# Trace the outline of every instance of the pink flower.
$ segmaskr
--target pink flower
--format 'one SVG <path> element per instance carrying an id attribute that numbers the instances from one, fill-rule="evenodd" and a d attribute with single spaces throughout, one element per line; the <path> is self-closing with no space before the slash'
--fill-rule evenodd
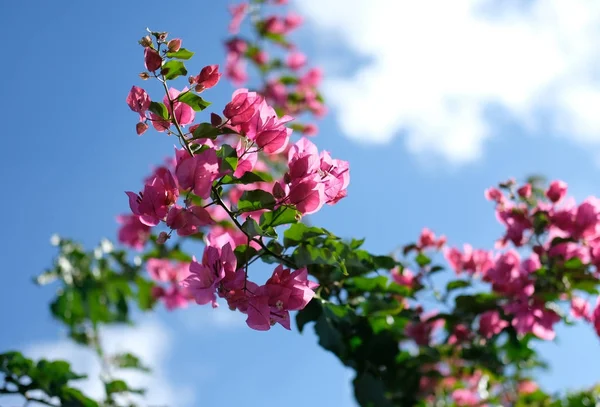
<path id="1" fill-rule="evenodd" d="M 397 267 L 391 270 L 391 274 L 394 281 L 399 285 L 404 286 L 409 288 L 414 286 L 416 280 L 413 272 L 405 267 L 402 271 Z"/>
<path id="2" fill-rule="evenodd" d="M 323 71 L 319 68 L 312 68 L 303 75 L 299 80 L 299 85 L 303 87 L 310 87 L 315 88 L 319 86 L 321 82 L 323 77 Z"/>
<path id="3" fill-rule="evenodd" d="M 424 249 L 432 247 L 438 248 L 438 249 L 442 247 L 446 241 L 446 237 L 442 236 L 437 240 L 435 235 L 431 230 L 427 228 L 423 228 L 420 236 L 418 240 L 417 245 L 419 249 Z"/>
<path id="4" fill-rule="evenodd" d="M 448 344 L 453 345 L 462 343 L 469 339 L 471 332 L 467 326 L 463 324 L 459 324 L 454 327 L 452 334 L 448 337 Z"/>
<path id="5" fill-rule="evenodd" d="M 484 192 L 485 197 L 487 200 L 494 201 L 499 205 L 504 203 L 506 198 L 505 198 L 503 194 L 499 189 L 492 187 L 493 188 L 486 189 Z"/>
<path id="6" fill-rule="evenodd" d="M 303 134 L 310 137 L 315 136 L 318 132 L 318 128 L 315 124 L 311 123 L 309 123 L 304 126 L 302 130 L 302 134 Z"/>
<path id="7" fill-rule="evenodd" d="M 204 67 L 201 71 L 199 75 L 194 78 L 194 82 L 196 85 L 195 92 L 201 92 L 206 89 L 214 87 L 218 82 L 222 74 L 218 72 L 219 65 L 210 65 Z"/>
<path id="8" fill-rule="evenodd" d="M 176 120 L 179 125 L 184 126 L 189 124 L 193 122 L 195 117 L 195 112 L 192 107 L 184 103 L 176 101 L 181 92 L 173 88 L 170 88 L 168 93 L 170 97 L 164 96 L 163 102 L 167 108 L 170 115 L 172 115 L 171 106 L 169 98 L 173 101 L 173 109 L 174 115 Z M 183 89 L 183 93 L 184 92 L 188 91 L 187 87 Z"/>
<path id="9" fill-rule="evenodd" d="M 211 246 L 206 246 L 202 259 L 202 263 L 198 263 L 194 257 L 190 267 L 190 275 L 182 282 L 182 286 L 187 288 L 198 304 L 203 305 L 211 302 L 215 308 L 216 304 L 216 292 L 219 284 L 225 277 L 227 272 L 234 273 L 236 268 L 236 260 L 231 247 L 228 243 L 221 249 Z"/>
<path id="10" fill-rule="evenodd" d="M 248 76 L 246 70 L 246 66 L 244 61 L 241 57 L 240 54 L 229 52 L 226 57 L 225 72 L 225 76 L 231 80 L 236 86 L 240 86 L 248 80 Z"/>
<path id="11" fill-rule="evenodd" d="M 257 153 L 249 150 L 245 145 L 242 139 L 240 139 L 236 147 L 236 152 L 238 156 L 238 164 L 234 173 L 234 177 L 238 178 L 242 176 L 247 172 L 251 172 L 256 164 L 258 159 Z"/>
<path id="12" fill-rule="evenodd" d="M 479 325 L 479 333 L 484 337 L 488 339 L 495 335 L 499 334 L 505 328 L 509 326 L 508 322 L 501 319 L 500 314 L 496 311 L 486 311 L 480 316 Z"/>
<path id="13" fill-rule="evenodd" d="M 303 20 L 302 16 L 298 14 L 291 12 L 284 18 L 283 23 L 285 27 L 285 32 L 288 32 L 296 28 L 302 24 Z"/>
<path id="14" fill-rule="evenodd" d="M 597 301 L 597 303 L 592 316 L 592 319 L 597 335 L 600 336 L 600 296 Z"/>
<path id="15" fill-rule="evenodd" d="M 518 195 L 523 198 L 528 198 L 530 197 L 532 192 L 532 188 L 531 184 L 525 184 L 517 190 Z"/>
<path id="16" fill-rule="evenodd" d="M 178 160 L 176 168 L 176 176 L 182 189 L 186 190 L 191 188 L 196 195 L 203 199 L 207 199 L 210 195 L 213 181 L 219 176 L 219 164 L 215 149 L 210 148 L 192 157 L 186 156 L 185 158 Z"/>
<path id="17" fill-rule="evenodd" d="M 153 72 L 160 68 L 162 64 L 162 58 L 157 51 L 147 46 L 144 50 L 144 56 L 145 66 L 148 71 Z"/>
<path id="18" fill-rule="evenodd" d="M 149 109 L 151 101 L 149 96 L 144 89 L 138 88 L 140 87 L 133 86 L 130 91 L 126 99 L 126 101 L 131 110 L 139 114 L 141 119 L 145 118 L 145 112 Z"/>
<path id="19" fill-rule="evenodd" d="M 479 398 L 476 392 L 466 389 L 457 389 L 452 392 L 452 398 L 457 406 L 461 407 L 474 406 L 479 406 Z"/>
<path id="20" fill-rule="evenodd" d="M 170 210 L 167 216 L 166 223 L 171 229 L 176 230 L 179 236 L 187 236 L 195 234 L 199 232 L 201 227 L 215 224 L 206 209 L 201 206 L 191 206 L 187 208 L 182 208 L 175 204 Z"/>
<path id="21" fill-rule="evenodd" d="M 523 297 L 505 306 L 505 312 L 513 314 L 512 324 L 516 331 L 520 334 L 532 333 L 540 339 L 551 340 L 555 338 L 555 333 L 553 329 L 553 325 L 560 321 L 560 317 L 553 311 L 545 308 L 543 304 L 537 301 L 531 302 L 528 297 Z"/>
<path id="22" fill-rule="evenodd" d="M 289 116 L 284 116 L 280 118 L 272 107 L 262 98 L 260 102 L 257 106 L 257 111 L 248 124 L 247 128 L 244 128 L 247 137 L 252 140 L 267 154 L 276 154 L 282 152 L 286 147 L 292 131 L 284 125 L 294 119 Z"/>
<path id="23" fill-rule="evenodd" d="M 246 1 L 237 5 L 231 6 L 230 5 L 229 10 L 232 16 L 232 19 L 229 25 L 228 29 L 231 34 L 236 34 L 240 31 L 240 26 L 247 13 L 249 5 Z"/>
<path id="24" fill-rule="evenodd" d="M 165 168 L 159 168 L 154 176 L 145 184 L 144 191 L 139 194 L 129 191 L 126 192 L 129 198 L 130 207 L 133 213 L 138 216 L 140 221 L 144 224 L 150 226 L 155 226 L 166 217 L 169 207 L 175 203 L 179 195 L 179 189 L 175 180 L 170 171 Z"/>
<path id="25" fill-rule="evenodd" d="M 129 214 L 131 215 L 122 215 L 117 217 L 117 220 L 121 225 L 118 232 L 118 240 L 122 243 L 137 250 L 142 250 L 149 238 L 151 227 L 142 223 L 137 216 Z"/>
<path id="26" fill-rule="evenodd" d="M 349 166 L 349 162 L 336 159 L 332 159 L 327 151 L 323 151 L 320 156 L 321 160 L 320 170 L 321 172 L 321 180 L 324 184 L 325 189 L 326 203 L 332 205 L 336 203 L 341 199 L 347 195 L 347 189 L 350 181 Z"/>
<path id="27" fill-rule="evenodd" d="M 428 313 L 421 315 L 421 322 L 411 322 L 406 325 L 405 331 L 406 335 L 414 340 L 417 345 L 424 346 L 428 346 L 431 341 L 431 337 L 435 329 L 441 327 L 445 322 L 441 319 L 436 319 L 432 321 L 428 320 L 437 314 L 436 310 Z"/>
<path id="28" fill-rule="evenodd" d="M 225 117 L 229 119 L 232 126 L 236 126 L 246 124 L 256 115 L 258 105 L 262 102 L 262 97 L 255 92 L 250 92 L 246 89 L 237 89 L 232 96 L 232 101 L 225 106 L 223 113 Z"/>
<path id="29" fill-rule="evenodd" d="M 167 309 L 171 310 L 187 306 L 189 299 L 189 294 L 187 290 L 179 286 L 179 283 L 189 276 L 189 269 L 190 263 L 180 262 L 174 263 L 166 259 L 162 259 L 150 258 L 146 264 L 148 273 L 153 280 L 157 282 L 162 282 L 169 283 L 169 287 L 165 288 L 158 286 L 153 287 L 153 297 L 160 299 L 164 302 Z"/>
<path id="30" fill-rule="evenodd" d="M 269 58 L 267 52 L 261 49 L 254 54 L 252 58 L 258 65 L 263 65 L 267 63 Z"/>
<path id="31" fill-rule="evenodd" d="M 526 206 L 516 206 L 504 205 L 503 207 L 497 208 L 496 213 L 497 218 L 506 228 L 506 233 L 502 241 L 511 241 L 515 246 L 519 247 L 526 243 L 527 240 L 525 236 L 525 232 L 530 230 L 533 226 L 531 219 L 528 215 L 528 211 Z"/>
<path id="32" fill-rule="evenodd" d="M 290 203 L 295 205 L 298 211 L 304 214 L 311 214 L 316 212 L 321 209 L 324 204 L 326 199 L 325 192 L 325 188 L 324 184 L 318 182 L 313 178 L 305 178 L 300 181 L 291 184 L 288 199 Z"/>
<path id="33" fill-rule="evenodd" d="M 240 38 L 236 37 L 234 37 L 225 43 L 228 53 L 234 54 L 240 57 L 247 51 L 248 47 L 248 43 L 244 40 Z"/>
<path id="34" fill-rule="evenodd" d="M 292 181 L 297 180 L 316 174 L 319 170 L 321 166 L 321 160 L 319 156 L 318 150 L 314 143 L 305 138 L 301 138 L 298 142 L 291 146 L 288 152 L 288 165 L 289 169 L 288 173 Z"/>
<path id="35" fill-rule="evenodd" d="M 521 263 L 519 254 L 514 250 L 509 250 L 498 257 L 494 266 L 488 270 L 484 277 L 484 280 L 492 283 L 493 290 L 499 293 L 510 295 L 518 295 L 529 296 L 533 294 L 534 288 L 533 284 L 529 277 L 529 275 L 541 267 L 539 257 L 533 252 L 529 258 Z"/>
<path id="36" fill-rule="evenodd" d="M 161 298 L 164 302 L 165 306 L 168 310 L 173 310 L 179 308 L 183 308 L 187 307 L 189 301 L 188 292 L 184 289 L 175 285 L 170 285 L 164 292 Z"/>
<path id="37" fill-rule="evenodd" d="M 546 192 L 546 195 L 552 202 L 557 203 L 566 195 L 567 189 L 567 185 L 564 181 L 556 180 L 550 183 L 549 187 Z"/>
<path id="38" fill-rule="evenodd" d="M 303 67 L 306 63 L 307 59 L 305 55 L 302 53 L 297 51 L 295 52 L 291 52 L 288 56 L 286 61 L 287 67 L 293 70 L 298 70 Z"/>
<path id="39" fill-rule="evenodd" d="M 264 21 L 263 29 L 265 33 L 276 34 L 285 34 L 287 29 L 287 28 L 283 21 L 279 18 L 275 16 L 271 16 Z"/>
<path id="40" fill-rule="evenodd" d="M 314 289 L 319 285 L 307 279 L 308 273 L 306 268 L 299 269 L 293 272 L 279 265 L 274 271 L 271 277 L 264 286 L 259 287 L 255 292 L 255 296 L 250 299 L 247 311 L 248 315 L 247 322 L 248 326 L 257 330 L 268 330 L 274 324 L 279 323 L 286 329 L 290 330 L 290 320 L 289 311 L 303 309 L 314 296 Z"/>
<path id="41" fill-rule="evenodd" d="M 537 384 L 534 382 L 530 380 L 524 380 L 520 382 L 519 381 L 517 388 L 518 393 L 524 395 L 530 394 L 536 392 L 539 388 Z"/>
<path id="42" fill-rule="evenodd" d="M 189 274 L 189 269 L 190 263 L 180 262 L 174 263 L 167 259 L 151 258 L 147 260 L 146 265 L 147 270 L 150 276 L 154 281 L 161 282 L 178 282 L 184 280 Z"/>

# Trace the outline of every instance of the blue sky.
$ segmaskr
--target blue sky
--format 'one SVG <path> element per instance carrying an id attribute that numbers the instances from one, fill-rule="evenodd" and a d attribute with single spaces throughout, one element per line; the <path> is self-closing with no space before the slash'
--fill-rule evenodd
<path id="1" fill-rule="evenodd" d="M 50 264 L 54 251 L 48 241 L 53 232 L 94 246 L 102 237 L 114 239 L 116 231 L 115 215 L 129 210 L 124 190 L 136 190 L 152 165 L 171 152 L 175 140 L 151 131 L 139 138 L 134 133 L 136 118 L 124 102 L 131 85 L 141 83 L 136 74 L 143 70 L 142 52 L 137 42 L 147 26 L 183 38 L 185 47 L 196 51 L 191 67 L 224 62 L 222 45 L 228 21 L 225 2 L 188 2 L 163 13 L 164 3 L 35 1 L 0 3 L 0 21 L 9 45 L 5 48 L 0 107 L 5 116 L 1 167 L 5 184 L 1 206 L 5 221 L 0 255 L 3 262 L 0 290 L 1 324 L 0 349 L 29 349 L 35 354 L 65 355 L 76 359 L 76 366 L 95 368 L 88 355 L 69 347 L 58 324 L 51 319 L 47 308 L 54 289 L 34 287 L 30 279 Z M 351 182 L 348 197 L 334 207 L 326 207 L 311 219 L 343 237 L 367 237 L 366 248 L 382 254 L 415 239 L 424 225 L 448 236 L 452 244 L 470 243 L 489 248 L 501 231 L 490 204 L 483 199 L 483 190 L 501 180 L 537 173 L 566 180 L 579 200 L 600 191 L 593 115 L 578 115 L 564 107 L 571 96 L 568 84 L 582 85 L 546 74 L 543 86 L 522 88 L 523 100 L 493 88 L 464 95 L 425 77 L 426 93 L 453 100 L 455 112 L 465 120 L 454 120 L 443 105 L 422 103 L 423 110 L 401 116 L 371 88 L 380 84 L 357 76 L 357 72 L 384 72 L 391 93 L 400 92 L 398 98 L 419 98 L 394 86 L 411 81 L 390 79 L 389 72 L 401 77 L 403 64 L 390 69 L 389 41 L 373 41 L 373 53 L 330 15 L 322 17 L 308 0 L 303 7 L 310 20 L 295 37 L 313 60 L 320 61 L 332 75 L 326 85 L 332 99 L 331 112 L 321 123 L 317 146 L 351 162 Z M 237 405 L 251 399 L 253 406 L 306 405 L 353 406 L 348 373 L 333 356 L 320 349 L 310 327 L 303 335 L 278 329 L 265 333 L 248 330 L 241 319 L 224 310 L 195 307 L 172 315 L 162 310 L 152 317 L 140 316 L 142 334 L 113 332 L 108 335 L 114 346 L 131 343 L 163 370 L 160 398 L 176 397 L 177 405 Z M 592 384 L 600 375 L 600 367 L 585 362 L 600 349 L 599 342 L 588 326 L 559 330 L 559 344 L 545 344 L 541 348 L 554 369 L 542 377 L 542 384 L 552 390 Z M 225 104 L 233 88 L 225 81 L 206 95 L 216 108 Z M 345 124 L 361 102 L 366 112 L 349 127 Z M 455 139 L 418 138 L 432 129 Z M 353 83 L 368 95 L 344 98 Z M 334 0 L 322 1 L 324 15 L 328 7 L 338 10 Z M 336 18 L 356 19 L 352 11 L 343 10 Z M 480 115 L 460 114 L 475 104 Z M 556 103 L 537 103 L 545 95 Z M 370 15 L 358 22 L 369 27 Z M 593 92 L 600 85 L 589 78 Z M 554 118 L 567 117 L 557 124 Z"/>

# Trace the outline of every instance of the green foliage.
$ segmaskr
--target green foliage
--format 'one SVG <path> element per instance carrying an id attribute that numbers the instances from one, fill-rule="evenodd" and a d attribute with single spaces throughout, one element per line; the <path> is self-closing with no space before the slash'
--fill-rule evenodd
<path id="1" fill-rule="evenodd" d="M 176 60 L 170 60 L 163 65 L 161 69 L 161 73 L 165 78 L 167 80 L 172 80 L 180 76 L 186 76 L 188 72 L 183 62 Z"/>
<path id="2" fill-rule="evenodd" d="M 85 378 L 87 376 L 74 373 L 71 369 L 70 364 L 64 361 L 50 361 L 43 359 L 36 362 L 24 356 L 19 352 L 12 352 L 0 353 L 0 372 L 4 375 L 2 387 L 0 387 L 0 394 L 19 394 L 28 400 L 47 404 L 53 406 L 53 398 L 57 398 L 62 406 L 99 407 L 98 403 L 84 395 L 81 391 L 71 387 L 71 382 Z"/>
<path id="3" fill-rule="evenodd" d="M 201 111 L 207 108 L 211 103 L 204 100 L 204 99 L 190 91 L 182 92 L 177 98 L 178 102 L 184 103 L 189 106 L 195 111 Z"/>
<path id="4" fill-rule="evenodd" d="M 195 53 L 184 48 L 180 48 L 178 51 L 174 52 L 167 52 L 166 55 L 168 58 L 172 58 L 184 60 L 189 60 L 194 54 Z"/>
<path id="5" fill-rule="evenodd" d="M 271 193 L 262 190 L 256 189 L 258 190 L 245 191 L 242 195 L 237 205 L 238 211 L 240 213 L 246 212 L 250 212 L 262 209 L 273 209 L 276 203 L 275 199 Z"/>

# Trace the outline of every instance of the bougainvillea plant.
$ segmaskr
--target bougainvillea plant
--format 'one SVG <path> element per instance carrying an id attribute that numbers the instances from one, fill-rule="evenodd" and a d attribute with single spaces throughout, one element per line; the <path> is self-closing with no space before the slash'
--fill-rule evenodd
<path id="1" fill-rule="evenodd" d="M 230 38 L 225 43 L 227 54 L 223 74 L 239 87 L 225 106 L 214 107 L 206 99 L 223 77 L 219 64 L 192 69 L 186 65 L 194 55 L 179 38 L 151 30 L 140 41 L 145 69 L 125 99 L 128 106 L 138 116 L 135 133 L 159 132 L 178 143 L 167 159 L 144 180 L 143 185 L 125 193 L 130 211 L 119 216 L 118 242 L 140 256 L 133 257 L 105 240 L 91 252 L 69 239 L 52 238 L 60 252 L 50 268 L 36 279 L 39 284 L 59 283 L 61 288 L 49 307 L 54 317 L 66 326 L 71 340 L 94 349 L 101 361 L 105 398 L 95 401 L 76 389 L 80 378 L 65 361 L 32 360 L 15 351 L 0 354 L 1 395 L 21 395 L 25 401 L 50 406 L 128 406 L 136 404 L 144 389 L 133 388 L 113 373 L 117 369 L 149 370 L 135 354 L 106 354 L 100 337 L 103 325 L 131 323 L 132 306 L 147 312 L 161 305 L 170 310 L 188 306 L 224 306 L 244 314 L 249 329 L 264 331 L 280 327 L 302 331 L 311 323 L 323 347 L 356 373 L 353 383 L 357 402 L 362 406 L 580 406 L 600 404 L 600 387 L 565 395 L 547 394 L 535 384 L 534 372 L 545 365 L 532 346 L 536 341 L 553 341 L 557 324 L 582 320 L 600 335 L 599 271 L 600 261 L 600 200 L 591 197 L 579 204 L 567 196 L 567 184 L 556 180 L 547 185 L 535 177 L 520 184 L 512 179 L 484 192 L 505 230 L 493 249 L 450 246 L 446 238 L 425 228 L 416 241 L 387 256 L 362 250 L 363 240 L 341 238 L 323 228 L 307 224 L 305 217 L 346 197 L 350 178 L 349 163 L 320 150 L 308 137 L 317 134 L 317 126 L 297 119 L 323 116 L 326 107 L 318 89 L 322 71 L 307 66 L 307 60 L 287 36 L 303 22 L 301 16 L 276 12 L 285 1 L 254 1 L 231 6 Z M 257 280 L 252 268 L 255 262 L 267 263 L 272 269 L 267 279 Z M 243 87 L 249 79 L 248 65 L 254 66 L 258 82 L 254 91 Z M 150 96 L 142 81 L 157 81 L 163 93 Z"/>

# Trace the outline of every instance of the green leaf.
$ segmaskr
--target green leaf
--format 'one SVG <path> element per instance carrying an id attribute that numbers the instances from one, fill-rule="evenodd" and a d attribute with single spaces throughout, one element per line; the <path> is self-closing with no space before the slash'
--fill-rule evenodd
<path id="1" fill-rule="evenodd" d="M 397 263 L 395 259 L 391 257 L 387 256 L 373 256 L 373 260 L 376 268 L 381 269 L 390 270 L 397 266 Z"/>
<path id="2" fill-rule="evenodd" d="M 223 133 L 221 129 L 213 127 L 212 124 L 204 122 L 206 123 L 201 123 L 194 129 L 193 133 L 193 140 L 200 139 L 211 139 L 213 140 Z"/>
<path id="3" fill-rule="evenodd" d="M 149 109 L 152 113 L 154 113 L 163 119 L 168 120 L 169 116 L 169 114 L 167 108 L 163 103 L 151 101 Z"/>
<path id="4" fill-rule="evenodd" d="M 498 298 L 493 294 L 483 293 L 473 295 L 461 295 L 456 297 L 455 301 L 456 305 L 456 309 L 465 313 L 470 314 L 479 314 L 486 311 L 493 309 L 497 307 Z"/>
<path id="5" fill-rule="evenodd" d="M 320 300 L 313 298 L 304 308 L 297 313 L 296 318 L 296 323 L 300 332 L 302 332 L 304 327 L 307 323 L 316 321 L 321 315 L 323 310 L 321 304 Z"/>
<path id="6" fill-rule="evenodd" d="M 134 389 L 129 387 L 127 383 L 123 380 L 119 379 L 116 379 L 109 382 L 105 383 L 106 394 L 123 393 L 127 392 L 130 393 L 144 394 L 146 390 L 142 389 Z"/>
<path id="7" fill-rule="evenodd" d="M 276 203 L 275 199 L 271 193 L 261 190 L 254 190 L 250 191 L 245 191 L 242 195 L 239 201 L 237 206 L 239 212 L 249 212 L 258 210 L 263 209 L 272 209 Z"/>
<path id="8" fill-rule="evenodd" d="M 563 267 L 570 270 L 581 269 L 584 265 L 581 259 L 577 257 L 574 257 L 564 262 Z"/>
<path id="9" fill-rule="evenodd" d="M 151 310 L 157 301 L 152 294 L 152 288 L 155 284 L 153 282 L 146 280 L 139 275 L 135 280 L 137 287 L 137 303 L 141 310 Z"/>
<path id="10" fill-rule="evenodd" d="M 236 247 L 234 251 L 234 255 L 236 256 L 237 262 L 238 267 L 242 267 L 244 265 L 258 253 L 257 250 L 250 246 L 244 244 Z"/>
<path id="11" fill-rule="evenodd" d="M 181 61 L 175 60 L 170 60 L 163 65 L 161 70 L 161 74 L 163 74 L 166 80 L 172 80 L 180 76 L 185 76 L 188 72 L 185 66 Z"/>
<path id="12" fill-rule="evenodd" d="M 455 280 L 457 281 L 452 281 L 448 283 L 446 287 L 446 291 L 449 292 L 454 290 L 471 286 L 471 282 L 466 280 Z"/>
<path id="13" fill-rule="evenodd" d="M 119 368 L 124 368 L 135 369 L 146 372 L 150 372 L 150 370 L 147 366 L 143 365 L 140 359 L 136 356 L 130 353 L 124 353 L 115 355 L 111 358 L 114 365 Z"/>
<path id="14" fill-rule="evenodd" d="M 263 173 L 260 174 L 255 172 L 251 172 L 247 171 L 239 178 L 237 178 L 232 175 L 226 175 L 222 178 L 221 183 L 222 185 L 233 184 L 242 184 L 246 185 L 261 182 L 269 182 L 272 180 L 271 177 L 267 176 Z"/>
<path id="15" fill-rule="evenodd" d="M 285 85 L 296 85 L 298 82 L 298 78 L 293 76 L 281 76 L 278 81 Z"/>
<path id="16" fill-rule="evenodd" d="M 180 48 L 177 52 L 167 52 L 166 55 L 169 58 L 174 58 L 184 60 L 189 60 L 194 54 L 195 53 L 184 48 Z"/>
<path id="17" fill-rule="evenodd" d="M 263 232 L 259 225 L 258 224 L 253 218 L 250 217 L 246 219 L 246 220 L 242 225 L 241 230 L 251 237 L 261 236 Z"/>
<path id="18" fill-rule="evenodd" d="M 67 387 L 63 387 L 59 397 L 61 401 L 63 406 L 67 407 L 71 406 L 76 407 L 99 407 L 99 403 L 85 396 L 80 390 L 73 388 Z"/>
<path id="19" fill-rule="evenodd" d="M 421 267 L 425 267 L 425 266 L 430 264 L 431 263 L 431 259 L 427 256 L 424 253 L 420 252 L 415 259 L 416 263 Z"/>
<path id="20" fill-rule="evenodd" d="M 182 93 L 178 96 L 177 100 L 191 107 L 195 111 L 202 111 L 212 104 L 204 100 L 204 99 L 190 91 Z M 211 125 L 208 122 L 207 124 Z M 195 131 L 194 134 L 195 137 Z M 217 130 L 219 129 L 214 129 Z"/>
<path id="21" fill-rule="evenodd" d="M 364 372 L 355 378 L 353 382 L 355 395 L 356 399 L 361 406 L 378 407 L 391 407 L 395 406 L 386 398 L 386 390 L 383 381 L 376 378 L 371 374 L 367 372 Z"/>
<path id="22" fill-rule="evenodd" d="M 301 217 L 301 213 L 294 208 L 289 206 L 281 206 L 273 211 L 266 212 L 262 214 L 260 220 L 260 224 L 261 228 L 266 229 L 282 225 L 288 224 L 297 223 L 299 218 Z"/>
<path id="23" fill-rule="evenodd" d="M 236 150 L 231 147 L 231 146 L 227 144 L 223 144 L 221 148 L 217 153 L 217 155 L 221 160 L 221 172 L 233 172 L 236 170 L 238 163 L 238 158 Z"/>
<path id="24" fill-rule="evenodd" d="M 324 229 L 316 227 L 311 227 L 304 225 L 306 224 L 298 223 L 291 226 L 284 234 L 284 246 L 286 247 L 295 246 L 313 237 L 324 236 L 328 234 Z"/>
<path id="25" fill-rule="evenodd" d="M 385 292 L 389 281 L 388 277 L 382 276 L 375 277 L 354 277 L 349 284 L 351 284 L 360 291 L 366 292 L 370 292 L 376 290 Z"/>
<path id="26" fill-rule="evenodd" d="M 341 355 L 344 350 L 345 346 L 342 336 L 334 324 L 333 321 L 324 314 L 321 314 L 317 320 L 315 327 L 315 331 L 319 338 L 319 345 L 325 349 L 330 351 L 337 355 Z"/>

